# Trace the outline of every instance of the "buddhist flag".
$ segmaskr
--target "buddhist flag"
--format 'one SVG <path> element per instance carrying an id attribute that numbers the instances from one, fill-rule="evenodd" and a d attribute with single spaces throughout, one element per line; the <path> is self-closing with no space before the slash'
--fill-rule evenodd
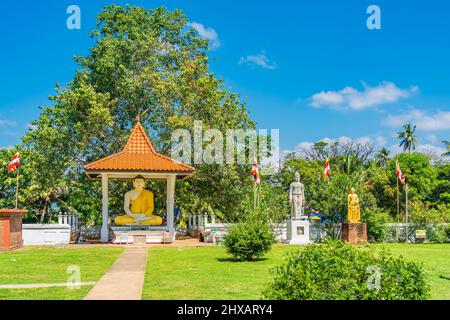
<path id="1" fill-rule="evenodd" d="M 329 160 L 327 157 L 324 171 L 323 177 L 324 175 L 324 180 L 326 181 L 330 181 L 331 179 L 331 170 Z"/>
<path id="2" fill-rule="evenodd" d="M 401 184 L 405 184 L 406 182 L 406 177 L 403 175 L 401 170 L 399 164 L 398 160 L 396 160 L 396 175 L 399 180 L 399 181 Z"/>
<path id="3" fill-rule="evenodd" d="M 260 180 L 258 164 L 256 158 L 253 163 L 251 173 L 253 177 L 253 182 L 257 184 L 260 184 Z"/>
<path id="4" fill-rule="evenodd" d="M 20 155 L 18 151 L 11 160 L 8 166 L 8 171 L 10 172 L 14 172 L 20 165 Z"/>

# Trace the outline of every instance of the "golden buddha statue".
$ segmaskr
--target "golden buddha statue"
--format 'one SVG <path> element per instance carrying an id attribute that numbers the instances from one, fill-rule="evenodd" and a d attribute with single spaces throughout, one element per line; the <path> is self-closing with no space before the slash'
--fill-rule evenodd
<path id="1" fill-rule="evenodd" d="M 348 216 L 347 218 L 349 223 L 360 223 L 360 209 L 359 198 L 357 194 L 355 193 L 355 189 L 351 187 L 350 193 L 348 196 Z"/>
<path id="2" fill-rule="evenodd" d="M 133 181 L 134 189 L 126 193 L 124 197 L 124 207 L 125 215 L 117 216 L 114 221 L 116 225 L 143 225 L 158 226 L 162 224 L 162 218 L 153 214 L 154 206 L 154 197 L 152 192 L 145 189 L 145 179 L 141 176 L 137 176 Z"/>

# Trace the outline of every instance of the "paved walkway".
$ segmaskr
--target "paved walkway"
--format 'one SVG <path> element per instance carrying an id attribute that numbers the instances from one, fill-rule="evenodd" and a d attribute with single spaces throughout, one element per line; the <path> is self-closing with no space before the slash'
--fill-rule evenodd
<path id="1" fill-rule="evenodd" d="M 135 247 L 129 246 L 116 261 L 109 270 L 98 282 L 85 297 L 84 300 L 140 300 L 141 298 L 147 262 L 148 247 Z"/>

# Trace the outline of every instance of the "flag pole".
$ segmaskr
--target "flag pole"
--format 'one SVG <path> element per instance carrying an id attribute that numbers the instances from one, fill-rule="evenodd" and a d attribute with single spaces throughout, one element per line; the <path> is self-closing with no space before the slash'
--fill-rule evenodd
<path id="1" fill-rule="evenodd" d="M 405 207 L 406 223 L 406 242 L 408 242 L 408 184 L 405 185 L 406 196 Z"/>
<path id="2" fill-rule="evenodd" d="M 256 214 L 257 198 L 256 200 L 257 194 L 257 192 L 256 189 L 257 191 L 256 187 L 257 189 L 256 183 L 253 183 L 253 189 L 254 193 L 253 191 L 254 199 L 253 204 L 254 210 L 254 214 Z"/>
<path id="3" fill-rule="evenodd" d="M 16 211 L 18 208 L 18 200 L 19 184 L 19 174 L 20 166 L 18 166 L 17 169 L 16 185 L 16 189 L 15 206 Z"/>
<path id="4" fill-rule="evenodd" d="M 400 211 L 399 196 L 399 178 L 396 173 L 397 189 L 397 216 L 399 216 Z"/>

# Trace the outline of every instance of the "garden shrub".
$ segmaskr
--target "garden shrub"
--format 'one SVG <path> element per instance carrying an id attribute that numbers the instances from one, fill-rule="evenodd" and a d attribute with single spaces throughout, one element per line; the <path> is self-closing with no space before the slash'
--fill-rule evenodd
<path id="1" fill-rule="evenodd" d="M 275 237 L 270 227 L 265 223 L 254 220 L 243 222 L 241 222 L 232 227 L 224 240 L 224 244 L 228 252 L 234 257 L 242 261 L 244 260 L 249 261 L 263 256 L 270 250 L 272 245 L 275 241 Z"/>
<path id="2" fill-rule="evenodd" d="M 450 243 L 450 225 L 446 225 L 444 229 L 448 240 Z"/>
<path id="3" fill-rule="evenodd" d="M 401 257 L 393 257 L 388 251 L 384 250 L 377 252 L 368 247 L 355 247 L 337 240 L 332 240 L 319 245 L 309 245 L 303 250 L 289 254 L 283 264 L 272 270 L 273 278 L 263 293 L 263 297 L 268 299 L 287 300 L 368 300 L 376 299 L 385 300 L 414 300 L 425 299 L 429 297 L 429 288 L 425 280 L 425 275 L 421 266 L 413 262 L 407 262 Z"/>
<path id="4" fill-rule="evenodd" d="M 447 231 L 446 226 L 442 224 L 438 225 L 435 225 L 431 227 L 426 227 L 427 233 L 427 240 L 433 243 L 444 243 L 449 242 L 449 237 Z"/>
<path id="5" fill-rule="evenodd" d="M 362 222 L 367 222 L 367 233 L 369 241 L 374 242 L 383 242 L 387 239 L 388 228 L 387 224 L 391 221 L 389 214 L 382 211 L 369 210 L 365 210 L 362 216 Z"/>

